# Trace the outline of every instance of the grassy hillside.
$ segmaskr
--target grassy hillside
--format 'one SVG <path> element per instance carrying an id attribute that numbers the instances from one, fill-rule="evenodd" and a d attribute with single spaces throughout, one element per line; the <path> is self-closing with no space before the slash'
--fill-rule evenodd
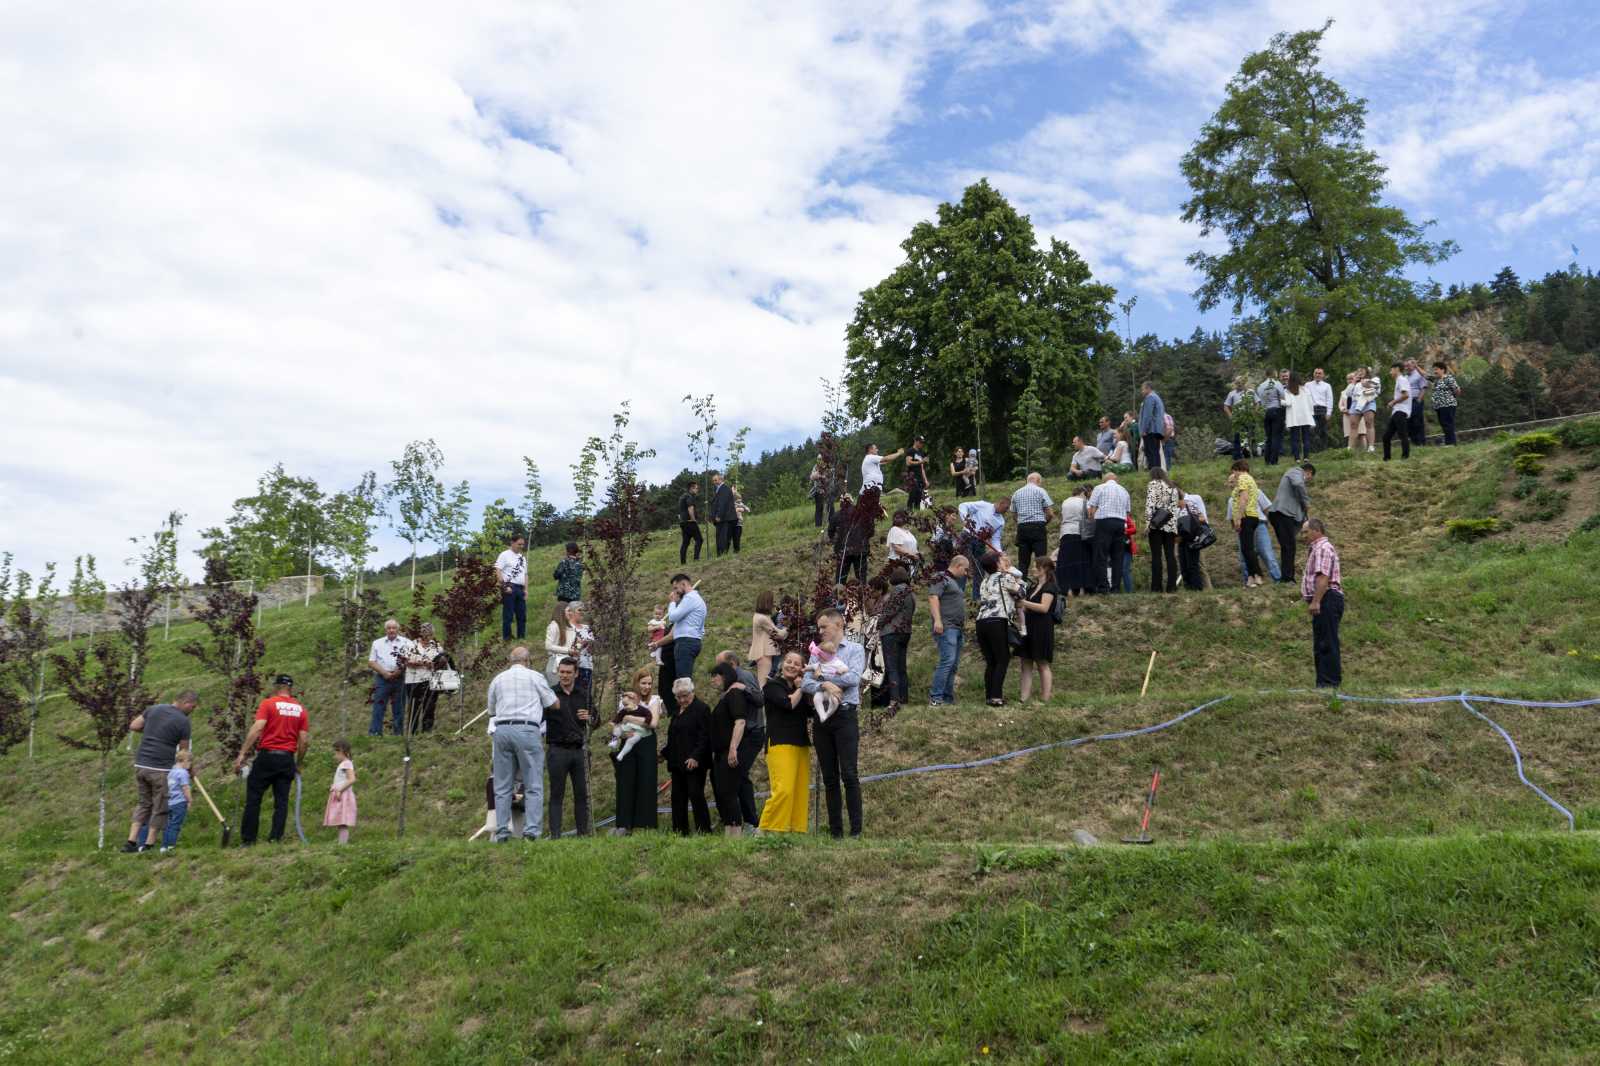
<path id="1" fill-rule="evenodd" d="M 1061 748 L 982 769 L 912 776 L 866 785 L 867 842 L 602 840 L 498 851 L 463 841 L 481 821 L 488 748 L 479 727 L 417 739 L 406 841 L 394 842 L 401 754 L 397 740 L 366 738 L 362 696 L 317 666 L 316 646 L 334 634 L 333 594 L 264 614 L 265 670 L 300 677 L 317 738 L 305 778 L 309 849 L 221 853 L 210 814 L 195 812 L 176 857 L 94 855 L 96 761 L 54 739 L 87 730 L 59 695 L 45 701 L 35 759 L 19 748 L 0 760 L 0 882 L 9 900 L 0 1055 L 27 1062 L 173 1054 L 195 1061 L 509 1061 L 603 1058 L 865 1061 L 1087 1058 L 1096 1061 L 1590 1061 L 1600 1054 L 1592 952 L 1597 876 L 1592 844 L 1517 781 L 1504 741 L 1457 704 L 1346 704 L 1310 692 L 1309 625 L 1294 590 L 1239 588 L 1236 556 L 1227 537 L 1205 555 L 1215 592 L 1073 600 L 1059 637 L 1053 702 L 922 708 L 933 663 L 923 604 L 911 649 L 913 705 L 862 744 L 863 774 L 948 762 L 1164 721 L 1219 695 L 1230 699 L 1155 736 Z M 1321 455 L 1311 498 L 1342 552 L 1346 587 L 1345 689 L 1373 696 L 1470 691 L 1550 700 L 1600 695 L 1600 640 L 1593 625 L 1600 533 L 1578 528 L 1599 509 L 1593 430 L 1551 454 L 1538 486 L 1569 495 L 1555 516 L 1534 522 L 1506 442 L 1420 450 L 1409 463 Z M 757 591 L 810 586 L 810 512 L 752 515 L 742 555 L 690 564 L 712 609 L 707 649 L 745 649 Z M 1600 817 L 1594 711 L 1483 706 L 1521 745 L 1526 773 L 1592 828 Z M 316 823 L 333 765 L 324 743 L 338 732 L 355 740 L 362 819 L 354 847 L 337 853 Z M 1132 830 L 1152 766 L 1165 773 L 1152 850 L 1056 851 L 1077 827 L 1111 840 Z M 177 649 L 196 627 L 178 625 L 150 664 L 155 685 L 216 690 Z M 243 790 L 219 773 L 202 706 L 195 734 L 201 775 L 236 821 Z M 1221 514 L 1226 462 L 1179 463 L 1178 479 Z M 556 551 L 533 552 L 530 637 L 538 644 Z M 110 837 L 125 834 L 132 771 L 125 755 L 112 761 Z M 1512 525 L 1472 544 L 1446 538 L 1445 520 L 1492 514 Z M 678 551 L 662 537 L 644 559 L 649 592 L 664 594 Z M 442 711 L 447 726 L 480 710 L 485 676 L 470 678 L 462 711 Z M 601 748 L 595 757 L 597 815 L 611 811 L 610 778 Z M 974 694 L 982 661 L 969 645 L 963 696 Z M 407 600 L 404 580 L 383 587 L 397 614 Z M 1151 650 L 1159 652 L 1148 696 L 1138 695 Z M 61 1002 L 97 1002 L 99 1010 L 61 1013 Z"/>

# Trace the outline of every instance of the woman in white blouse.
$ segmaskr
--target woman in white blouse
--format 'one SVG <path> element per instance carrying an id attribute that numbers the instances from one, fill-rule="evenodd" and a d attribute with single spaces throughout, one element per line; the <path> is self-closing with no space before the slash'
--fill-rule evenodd
<path id="1" fill-rule="evenodd" d="M 1315 424 L 1314 402 L 1309 389 L 1305 387 L 1298 374 L 1291 371 L 1287 388 L 1288 393 L 1284 401 L 1286 410 L 1285 421 L 1292 455 L 1297 460 L 1309 458 L 1311 449 L 1311 431 Z"/>
<path id="2" fill-rule="evenodd" d="M 893 517 L 893 524 L 887 534 L 886 543 L 890 563 L 899 562 L 907 567 L 910 574 L 914 579 L 919 558 L 917 538 L 909 528 L 909 513 L 903 509 L 896 511 Z"/>
<path id="3" fill-rule="evenodd" d="M 558 683 L 557 672 L 561 659 L 568 657 L 577 658 L 576 643 L 578 636 L 570 611 L 572 605 L 557 603 L 554 609 L 552 620 L 547 626 L 545 648 L 548 656 L 545 674 L 552 687 Z"/>
<path id="4" fill-rule="evenodd" d="M 1116 433 L 1117 442 L 1111 453 L 1106 456 L 1105 466 L 1119 472 L 1125 472 L 1132 469 L 1132 459 L 1126 430 L 1118 429 Z"/>
<path id="5" fill-rule="evenodd" d="M 1093 521 L 1087 517 L 1087 499 L 1093 489 L 1090 485 L 1082 485 L 1062 503 L 1060 535 L 1056 557 L 1056 579 L 1062 595 L 1075 596 L 1087 595 L 1091 590 L 1092 550 Z"/>

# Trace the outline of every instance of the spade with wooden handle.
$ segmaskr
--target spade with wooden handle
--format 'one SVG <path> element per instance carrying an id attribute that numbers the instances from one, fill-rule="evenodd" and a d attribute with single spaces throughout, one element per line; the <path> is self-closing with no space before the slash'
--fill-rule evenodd
<path id="1" fill-rule="evenodd" d="M 203 797 L 222 827 L 222 838 L 220 846 L 224 848 L 228 846 L 231 836 L 231 828 L 227 820 L 223 817 L 197 776 L 192 781 Z"/>

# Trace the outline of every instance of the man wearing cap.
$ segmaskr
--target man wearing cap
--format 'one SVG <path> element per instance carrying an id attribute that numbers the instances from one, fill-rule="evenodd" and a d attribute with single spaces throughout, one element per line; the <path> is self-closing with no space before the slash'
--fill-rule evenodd
<path id="1" fill-rule="evenodd" d="M 298 774 L 307 746 L 309 725 L 305 708 L 292 695 L 293 680 L 288 674 L 279 674 L 274 681 L 275 691 L 261 702 L 235 763 L 236 772 L 242 769 L 252 751 L 260 747 L 247 779 L 245 806 L 241 824 L 241 845 L 254 845 L 258 834 L 260 808 L 263 795 L 270 786 L 274 795 L 274 809 L 268 843 L 280 842 L 287 822 L 290 787 Z"/>
<path id="2" fill-rule="evenodd" d="M 510 839 L 514 785 L 519 774 L 524 785 L 525 799 L 524 839 L 537 841 L 543 823 L 544 775 L 544 750 L 541 729 L 546 711 L 557 704 L 557 698 L 542 674 L 528 668 L 529 655 L 527 647 L 519 645 L 509 651 L 509 667 L 491 681 L 487 694 L 488 731 L 491 738 L 495 816 L 494 842 L 501 843 Z"/>

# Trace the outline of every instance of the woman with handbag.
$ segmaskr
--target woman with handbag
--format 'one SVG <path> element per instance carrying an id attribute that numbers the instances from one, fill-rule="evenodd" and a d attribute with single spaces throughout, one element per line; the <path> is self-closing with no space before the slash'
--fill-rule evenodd
<path id="1" fill-rule="evenodd" d="M 434 729 L 435 713 L 439 693 L 433 687 L 436 670 L 447 669 L 450 663 L 443 647 L 435 638 L 432 624 L 424 623 L 420 627 L 418 636 L 412 643 L 405 661 L 406 706 L 408 717 L 408 727 L 411 732 L 430 732 Z"/>
<path id="2" fill-rule="evenodd" d="M 1056 561 L 1056 575 L 1062 594 L 1072 596 L 1087 595 L 1096 587 L 1092 577 L 1093 520 L 1087 516 L 1087 503 L 1092 487 L 1086 484 L 1079 487 L 1073 495 L 1062 503 L 1060 536 Z"/>
<path id="3" fill-rule="evenodd" d="M 1176 592 L 1179 573 L 1176 555 L 1177 533 L 1177 518 L 1182 498 L 1163 469 L 1155 468 L 1150 471 L 1145 511 L 1151 558 L 1151 592 Z"/>
<path id="4" fill-rule="evenodd" d="M 1196 494 L 1186 494 L 1179 486 L 1173 485 L 1180 497 L 1179 540 L 1178 550 L 1182 581 L 1185 589 L 1191 591 L 1203 591 L 1206 583 L 1201 557 L 1202 550 L 1215 542 L 1215 536 L 1208 523 L 1208 517 L 1203 498 Z"/>
<path id="5" fill-rule="evenodd" d="M 1005 678 L 1012 652 L 1013 643 L 1021 644 L 1018 601 L 1024 589 L 1021 578 L 1012 573 L 1008 556 L 990 551 L 983 556 L 980 565 L 984 576 L 981 583 L 975 635 L 985 662 L 985 694 L 989 707 L 1002 707 Z"/>

